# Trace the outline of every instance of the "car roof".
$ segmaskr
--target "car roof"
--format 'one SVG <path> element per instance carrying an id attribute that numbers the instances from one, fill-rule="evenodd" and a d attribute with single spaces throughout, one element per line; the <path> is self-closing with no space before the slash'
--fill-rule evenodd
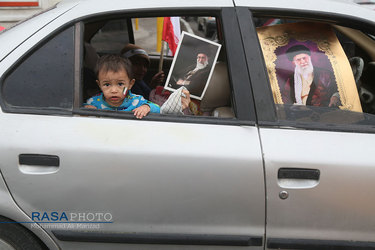
<path id="1" fill-rule="evenodd" d="M 97 13 L 101 11 L 105 12 L 108 11 L 129 9 L 156 8 L 166 8 L 171 7 L 175 8 L 184 7 L 230 7 L 234 5 L 232 0 L 207 0 L 203 1 L 199 0 L 179 1 L 171 0 L 161 0 L 157 1 L 153 0 L 142 0 L 138 1 L 120 0 L 112 0 L 108 1 L 96 0 L 62 0 L 62 3 L 67 2 L 65 1 L 78 3 L 77 8 L 75 9 L 80 9 L 84 12 L 93 12 Z"/>
<path id="2" fill-rule="evenodd" d="M 266 9 L 281 10 L 298 11 L 307 12 L 305 11 L 317 12 L 335 15 L 341 15 L 353 17 L 353 18 L 358 17 L 375 22 L 375 16 L 373 11 L 365 8 L 348 0 L 316 0 L 312 1 L 304 0 L 233 0 L 236 6 L 240 6 L 249 7 L 255 9 Z"/>
<path id="3" fill-rule="evenodd" d="M 141 0 L 137 1 L 123 0 L 110 0 L 106 1 L 98 0 L 62 0 L 54 9 L 27 21 L 24 25 L 20 25 L 7 31 L 0 35 L 0 44 L 8 44 L 0 50 L 0 61 L 20 44 L 39 30 L 52 21 L 63 24 L 70 21 L 79 19 L 84 16 L 90 16 L 95 14 L 115 12 L 123 10 L 142 9 L 150 10 L 156 8 L 165 10 L 169 8 L 211 8 L 224 7 L 243 6 L 258 9 L 266 9 L 296 11 L 309 11 L 330 14 L 339 14 L 349 16 L 355 18 L 359 17 L 365 19 L 375 22 L 375 16 L 373 11 L 343 0 L 316 0 L 312 1 L 290 0 L 194 0 L 185 1 L 165 0 Z"/>

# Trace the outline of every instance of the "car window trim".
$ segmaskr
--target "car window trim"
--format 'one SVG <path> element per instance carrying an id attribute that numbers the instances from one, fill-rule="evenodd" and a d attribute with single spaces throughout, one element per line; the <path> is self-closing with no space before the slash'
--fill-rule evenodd
<path id="1" fill-rule="evenodd" d="M 232 87 L 233 99 L 233 105 L 238 119 L 246 121 L 256 121 L 256 117 L 253 94 L 250 81 L 248 69 L 245 56 L 241 33 L 236 13 L 235 8 L 228 8 L 222 8 L 222 20 L 221 20 L 224 38 L 224 44 L 226 47 L 226 51 L 228 71 Z"/>
<path id="2" fill-rule="evenodd" d="M 78 22 L 74 25 L 75 30 L 74 45 L 75 50 L 74 57 L 74 85 L 73 89 L 74 93 L 73 102 L 73 109 L 79 108 L 82 102 L 83 102 L 82 98 L 82 94 L 83 90 L 82 91 L 83 84 L 81 84 L 82 80 L 81 73 L 83 61 L 83 47 L 84 43 L 83 38 L 83 31 L 84 31 L 82 22 Z"/>
<path id="3" fill-rule="evenodd" d="M 253 91 L 255 94 L 254 99 L 257 117 L 258 121 L 276 121 L 276 111 L 270 86 L 269 80 L 263 55 L 260 45 L 255 26 L 253 23 L 253 17 L 248 7 L 236 7 L 236 10 L 242 35 L 244 51 L 246 58 L 246 62 Z"/>
<path id="4" fill-rule="evenodd" d="M 263 246 L 263 236 L 243 235 L 222 235 L 200 234 L 185 234 L 153 233 L 122 233 L 104 234 L 100 232 L 91 232 L 79 230 L 53 230 L 52 232 L 56 238 L 62 241 L 87 242 L 121 243 L 142 244 L 169 245 L 186 245 L 190 246 L 194 245 L 207 246 Z"/>
<path id="5" fill-rule="evenodd" d="M 360 133 L 375 133 L 375 125 L 347 124 L 328 124 L 308 122 L 301 122 L 282 120 L 274 122 L 260 121 L 258 123 L 259 128 L 267 128 L 290 129 L 299 129 L 317 131 L 339 132 Z"/>
<path id="6" fill-rule="evenodd" d="M 248 121 L 240 120 L 236 118 L 222 118 L 210 116 L 179 115 L 165 114 L 154 114 L 152 113 L 142 118 L 142 120 L 137 119 L 132 112 L 120 111 L 100 110 L 84 108 L 73 109 L 74 114 L 88 117 L 105 118 L 109 118 L 127 120 L 149 121 L 172 122 L 181 123 L 204 124 L 222 125 L 245 126 L 255 126 L 255 121 Z"/>
<path id="7" fill-rule="evenodd" d="M 268 249 L 344 249 L 348 250 L 365 249 L 375 249 L 375 242 L 371 241 L 363 241 L 341 240 L 329 240 L 317 239 L 295 238 L 268 238 L 266 244 Z"/>

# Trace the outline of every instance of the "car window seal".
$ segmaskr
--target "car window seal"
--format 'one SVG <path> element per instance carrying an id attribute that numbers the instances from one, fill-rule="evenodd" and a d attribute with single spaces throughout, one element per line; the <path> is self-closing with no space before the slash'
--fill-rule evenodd
<path id="1" fill-rule="evenodd" d="M 236 125 L 234 126 L 242 125 L 255 126 L 255 121 L 248 121 L 240 120 L 236 118 L 220 118 L 209 116 L 181 116 L 166 114 L 150 114 L 145 117 L 143 117 L 140 121 L 144 120 L 145 121 L 175 122 L 182 123 L 210 124 L 225 125 Z M 130 120 L 139 120 L 131 112 L 117 111 L 102 110 L 86 109 L 80 108 L 82 109 L 74 109 L 73 112 L 76 115 L 91 117 L 102 118 L 108 118 Z"/>
<path id="2" fill-rule="evenodd" d="M 361 133 L 375 133 L 375 125 L 369 125 L 347 124 L 327 124 L 319 123 L 299 122 L 295 122 L 283 120 L 283 121 L 272 122 L 264 121 L 259 121 L 258 124 L 259 128 L 275 128 L 282 129 L 303 130 L 326 131 L 334 132 L 338 132 Z"/>

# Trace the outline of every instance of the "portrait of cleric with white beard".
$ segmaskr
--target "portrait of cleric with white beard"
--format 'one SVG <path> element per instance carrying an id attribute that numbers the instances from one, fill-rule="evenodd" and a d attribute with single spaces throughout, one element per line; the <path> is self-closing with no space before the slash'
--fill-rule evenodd
<path id="1" fill-rule="evenodd" d="M 193 95 L 200 96 L 204 88 L 208 78 L 210 71 L 207 53 L 203 51 L 197 53 L 196 62 L 186 68 L 186 72 L 181 74 L 177 76 L 176 87 L 181 86 L 185 86 L 189 91 Z"/>
<path id="2" fill-rule="evenodd" d="M 312 56 L 312 51 L 306 46 L 302 44 L 298 44 L 292 46 L 286 50 L 285 54 L 295 70 L 286 75 L 285 84 L 280 89 L 284 105 L 285 104 L 308 105 L 326 107 L 338 107 L 340 104 L 340 98 L 335 77 L 333 73 L 329 68 L 325 68 L 314 66 L 311 58 Z"/>
<path id="3" fill-rule="evenodd" d="M 174 91 L 184 86 L 189 92 L 191 97 L 200 100 L 203 98 L 205 90 L 206 89 L 220 50 L 221 45 L 211 41 L 186 33 L 182 33 L 184 34 L 171 67 L 171 71 L 169 73 L 165 88 Z"/>

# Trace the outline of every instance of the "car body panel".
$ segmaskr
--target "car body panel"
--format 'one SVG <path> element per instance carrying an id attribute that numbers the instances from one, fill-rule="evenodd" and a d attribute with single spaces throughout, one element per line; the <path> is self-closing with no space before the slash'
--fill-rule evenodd
<path id="1" fill-rule="evenodd" d="M 59 249 L 58 245 L 54 241 L 49 234 L 44 231 L 41 227 L 32 222 L 31 218 L 24 213 L 24 212 L 17 204 L 13 199 L 8 189 L 0 171 L 0 207 L 1 215 L 16 222 L 26 222 L 21 224 L 30 230 L 42 240 L 46 246 L 50 249 Z M 0 169 L 2 166 L 0 163 Z"/>
<path id="2" fill-rule="evenodd" d="M 2 127 L 0 135 L 4 139 L 0 145 L 2 162 L 1 167 L 9 188 L 20 207 L 30 216 L 36 211 L 99 212 L 107 212 L 112 214 L 114 223 L 102 225 L 101 232 L 106 233 L 160 233 L 226 235 L 250 235 L 263 236 L 265 213 L 263 170 L 258 133 L 255 127 L 171 123 L 161 122 L 102 119 L 86 117 L 65 117 L 1 114 Z M 60 167 L 54 172 L 32 167 L 26 168 L 18 163 L 19 154 L 38 154 L 55 155 L 60 158 Z"/>
<path id="3" fill-rule="evenodd" d="M 260 128 L 267 184 L 267 238 L 331 240 L 341 240 L 346 241 L 351 240 L 369 242 L 374 240 L 373 233 L 375 222 L 373 214 L 375 209 L 374 196 L 371 191 L 375 189 L 375 185 L 373 181 L 375 174 L 374 168 L 375 162 L 372 158 L 375 135 L 337 132 L 311 131 L 284 129 Z M 298 180 L 289 179 L 289 184 L 278 177 L 279 168 L 316 169 L 320 170 L 320 180 L 313 185 L 307 180 Z M 283 200 L 278 196 L 281 191 L 289 192 L 289 197 Z"/>

